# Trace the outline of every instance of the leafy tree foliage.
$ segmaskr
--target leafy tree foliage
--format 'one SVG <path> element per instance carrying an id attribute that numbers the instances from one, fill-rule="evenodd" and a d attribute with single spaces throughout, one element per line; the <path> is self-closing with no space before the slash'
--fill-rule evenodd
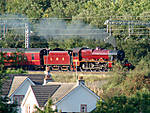
<path id="1" fill-rule="evenodd" d="M 30 37 L 30 47 L 33 48 L 47 48 L 48 46 L 48 41 L 44 38 L 37 36 L 33 36 L 35 35 L 31 36 Z"/>
<path id="2" fill-rule="evenodd" d="M 122 68 L 121 68 L 119 64 L 117 64 L 113 73 L 114 75 L 110 80 L 108 83 L 103 86 L 103 92 L 101 95 L 101 96 L 103 100 L 98 101 L 96 110 L 92 112 L 97 113 L 128 113 L 126 112 L 133 113 L 140 113 L 138 112 L 146 113 L 150 112 L 150 107 L 149 109 L 150 103 L 150 72 L 149 70 L 150 66 L 150 62 L 148 62 L 150 57 L 150 55 L 148 54 L 143 58 L 141 60 L 133 71 L 128 72 Z"/>
<path id="3" fill-rule="evenodd" d="M 40 1 L 42 0 L 27 0 L 29 1 L 25 0 L 9 0 L 7 3 L 7 13 L 18 14 L 22 14 L 26 15 L 31 18 L 40 18 L 43 12 L 42 9 L 42 5 L 39 3 L 41 3 Z"/>
<path id="4" fill-rule="evenodd" d="M 17 107 L 16 109 L 17 104 L 12 103 L 14 104 L 9 103 L 9 100 L 10 102 L 9 98 L 5 97 L 0 97 L 0 112 L 5 113 L 17 113 Z"/>
<path id="5" fill-rule="evenodd" d="M 102 93 L 102 97 L 105 98 L 107 98 L 115 96 L 123 95 L 127 96 L 131 96 L 139 91 L 144 93 L 145 92 L 149 92 L 150 90 L 150 85 L 149 87 L 150 79 L 150 70 L 149 72 L 150 63 L 148 62 L 150 57 L 148 54 L 147 56 L 142 59 L 133 71 L 129 72 L 131 73 L 128 72 L 122 68 L 117 64 L 116 64 L 117 66 L 113 69 L 115 69 L 113 73 L 114 73 L 114 75 L 107 84 L 103 86 L 104 93 Z"/>
<path id="6" fill-rule="evenodd" d="M 36 113 L 53 113 L 57 112 L 57 110 L 53 110 L 52 107 L 53 104 L 51 99 L 48 99 L 47 103 L 43 110 L 36 106 L 34 107 L 37 109 Z"/>
<path id="7" fill-rule="evenodd" d="M 6 72 L 3 67 L 4 67 L 3 64 L 0 65 L 0 112 L 5 113 L 17 113 L 17 104 L 15 103 L 10 103 L 10 99 L 8 97 L 4 97 L 1 95 L 2 93 L 2 89 L 3 81 L 7 79 L 5 76 Z M 0 60 L 1 62 L 2 63 L 1 59 L 2 61 L 2 58 L 1 58 Z"/>
<path id="8" fill-rule="evenodd" d="M 6 9 L 5 10 L 6 4 L 6 0 L 1 0 L 0 3 L 0 14 L 4 14 Z"/>
<path id="9" fill-rule="evenodd" d="M 136 93 L 136 94 L 130 97 L 124 96 L 115 96 L 111 98 L 105 99 L 107 100 L 102 100 L 98 101 L 96 110 L 92 113 L 137 113 L 141 112 L 142 113 L 146 113 L 150 112 L 150 107 L 149 109 L 150 103 L 150 93 Z"/>
<path id="10" fill-rule="evenodd" d="M 117 40 L 118 44 L 117 45 L 118 49 L 121 49 L 125 51 L 126 57 L 127 59 L 135 65 L 138 64 L 139 61 L 141 61 L 141 59 L 148 55 L 150 51 L 150 40 L 148 38 L 144 38 L 134 39 L 130 38 L 126 40 Z"/>

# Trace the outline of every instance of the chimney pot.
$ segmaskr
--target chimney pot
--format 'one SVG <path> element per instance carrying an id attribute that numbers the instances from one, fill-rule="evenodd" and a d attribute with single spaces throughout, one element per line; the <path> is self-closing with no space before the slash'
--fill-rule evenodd
<path id="1" fill-rule="evenodd" d="M 46 67 L 45 72 L 44 70 L 45 75 L 44 80 L 44 84 L 42 85 L 46 85 L 48 82 L 52 82 L 53 80 L 50 73 L 49 67 Z"/>
<path id="2" fill-rule="evenodd" d="M 83 76 L 78 76 L 78 85 L 82 85 L 80 84 L 85 85 L 85 79 L 84 81 Z"/>

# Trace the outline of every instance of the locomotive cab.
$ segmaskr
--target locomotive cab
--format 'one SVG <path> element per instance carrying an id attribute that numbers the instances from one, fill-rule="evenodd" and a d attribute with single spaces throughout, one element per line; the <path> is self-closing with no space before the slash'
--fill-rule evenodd
<path id="1" fill-rule="evenodd" d="M 79 66 L 79 61 L 80 57 L 79 52 L 78 50 L 74 49 L 72 54 L 73 58 L 73 65 L 74 67 Z"/>

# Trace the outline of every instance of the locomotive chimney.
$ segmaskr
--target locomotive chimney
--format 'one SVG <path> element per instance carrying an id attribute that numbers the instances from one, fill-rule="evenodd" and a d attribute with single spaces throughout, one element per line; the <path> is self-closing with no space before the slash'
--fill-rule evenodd
<path id="1" fill-rule="evenodd" d="M 51 76 L 49 67 L 46 66 L 46 70 L 44 71 L 45 77 L 44 76 L 44 81 L 43 85 L 45 85 L 49 82 L 53 82 L 52 76 Z"/>
<path id="2" fill-rule="evenodd" d="M 114 47 L 114 50 L 118 50 L 117 47 Z"/>
<path id="3" fill-rule="evenodd" d="M 83 76 L 78 76 L 78 79 L 77 84 L 79 85 L 83 84 L 81 85 L 85 85 L 85 79 L 84 81 Z"/>

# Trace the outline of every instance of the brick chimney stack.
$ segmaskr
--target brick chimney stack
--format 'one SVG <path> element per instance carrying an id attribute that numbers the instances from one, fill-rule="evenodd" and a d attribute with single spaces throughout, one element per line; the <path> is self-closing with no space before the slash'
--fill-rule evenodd
<path id="1" fill-rule="evenodd" d="M 46 66 L 46 70 L 44 71 L 45 77 L 44 76 L 44 81 L 43 85 L 45 85 L 49 82 L 53 82 L 52 76 L 51 76 L 49 67 Z"/>

